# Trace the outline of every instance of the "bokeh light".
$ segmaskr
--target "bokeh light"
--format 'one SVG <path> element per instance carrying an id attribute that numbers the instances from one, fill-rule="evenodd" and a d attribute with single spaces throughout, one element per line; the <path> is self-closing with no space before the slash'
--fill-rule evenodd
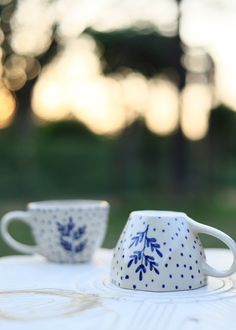
<path id="1" fill-rule="evenodd" d="M 3 25 L 0 31 L 0 45 L 10 40 L 10 45 L 15 54 L 6 53 L 0 71 L 1 76 L 7 89 L 17 91 L 23 87 L 27 81 L 40 75 L 33 92 L 32 107 L 37 117 L 44 120 L 59 120 L 73 116 L 84 122 L 96 133 L 117 132 L 140 116 L 144 117 L 148 128 L 157 134 L 168 135 L 176 129 L 179 119 L 179 96 L 175 86 L 159 78 L 150 81 L 138 72 L 127 71 L 105 78 L 102 73 L 102 62 L 94 39 L 80 35 L 90 26 L 100 31 L 109 31 L 133 27 L 140 29 L 150 26 L 164 35 L 173 36 L 176 32 L 178 11 L 177 2 L 173 0 L 161 0 L 154 2 L 147 0 L 141 0 L 137 3 L 133 0 L 120 3 L 115 0 L 84 1 L 70 0 L 30 0 L 18 1 L 16 11 L 10 0 L 0 0 L 2 7 L 1 18 Z M 236 98 L 234 88 L 236 81 L 236 70 L 234 64 L 236 53 L 236 46 L 232 42 L 236 26 L 234 1 L 227 1 L 227 5 L 223 5 L 223 1 L 198 1 L 186 0 L 181 2 L 181 37 L 186 46 L 183 62 L 187 70 L 195 74 L 195 78 L 200 74 L 206 75 L 207 71 L 212 69 L 208 53 L 214 58 L 216 77 L 216 86 L 215 91 L 217 99 L 236 110 Z M 184 108 L 181 114 L 181 125 L 186 136 L 191 139 L 199 139 L 206 135 L 208 127 L 207 123 L 209 108 L 207 101 L 203 101 L 203 107 L 197 102 L 190 107 L 188 99 L 189 85 L 183 91 L 183 102 Z M 42 70 L 37 56 L 43 54 L 50 46 L 54 37 L 57 43 L 62 47 L 57 56 Z M 90 100 L 92 94 L 97 101 L 97 107 L 101 113 L 101 121 L 94 108 L 96 101 Z M 200 85 L 200 81 L 191 81 L 191 91 L 194 85 Z M 12 29 L 11 34 L 5 33 L 4 26 Z M 195 116 L 200 123 L 192 128 Z M 109 114 L 113 112 L 116 120 Z M 107 127 L 110 120 L 110 128 Z"/>
<path id="2" fill-rule="evenodd" d="M 75 106 L 79 94 L 80 86 L 91 80 L 95 80 L 99 77 L 101 70 L 101 65 L 97 53 L 96 45 L 90 37 L 84 36 L 76 40 L 71 41 L 65 48 L 63 48 L 56 58 L 48 65 L 44 68 L 33 90 L 32 103 L 33 111 L 40 119 L 47 120 L 59 120 L 67 118 Z M 85 97 L 82 93 L 81 97 Z"/>
<path id="3" fill-rule="evenodd" d="M 62 84 L 61 84 L 55 80 L 51 80 L 47 79 L 47 75 L 46 75 L 40 79 L 40 80 L 36 85 L 33 92 L 32 101 L 32 106 L 35 114 L 41 119 L 49 121 L 53 121 L 60 120 L 64 119 L 68 117 L 69 113 L 68 107 L 65 100 L 64 95 L 65 92 Z"/>
<path id="4" fill-rule="evenodd" d="M 6 89 L 1 81 L 0 83 L 0 106 L 1 104 L 0 113 L 0 129 L 1 129 L 5 128 L 10 125 L 13 119 L 15 113 L 16 107 L 15 99 L 14 99 L 13 95 L 9 92 L 7 88 Z"/>
<path id="5" fill-rule="evenodd" d="M 131 117 L 135 116 L 142 115 L 146 109 L 148 96 L 148 82 L 146 78 L 142 74 L 135 72 L 131 71 L 120 75 L 121 76 L 113 77 L 121 84 L 121 97 L 127 112 Z"/>
<path id="6" fill-rule="evenodd" d="M 167 135 L 171 133 L 176 129 L 178 122 L 178 118 L 179 100 L 178 93 L 177 89 L 175 85 L 166 80 L 158 79 L 152 79 L 150 82 L 150 90 L 148 98 L 148 107 L 145 116 L 146 123 L 149 129 L 153 132 L 160 135 Z"/>
<path id="7" fill-rule="evenodd" d="M 199 84 L 188 84 L 185 88 L 182 93 L 182 102 L 181 121 L 181 125 L 183 132 L 188 139 L 193 140 L 199 140 L 205 137 L 208 131 L 209 114 L 212 106 L 212 93 L 210 89 L 207 85 Z"/>
<path id="8" fill-rule="evenodd" d="M 11 46 L 14 51 L 18 54 L 29 55 L 38 55 L 46 51 L 51 44 L 52 32 L 52 27 L 55 20 L 55 14 L 52 6 L 49 6 L 49 2 L 46 0 L 23 0 L 25 1 L 18 2 L 18 6 L 11 20 L 11 26 L 13 31 L 11 39 Z"/>
<path id="9" fill-rule="evenodd" d="M 75 116 L 90 128 L 94 132 L 98 134 L 114 134 L 118 132 L 125 127 L 126 121 L 126 113 L 121 100 L 120 95 L 120 86 L 115 80 L 107 78 L 100 78 L 95 81 L 82 84 L 78 87 L 78 92 L 77 97 L 74 98 L 74 112 Z"/>

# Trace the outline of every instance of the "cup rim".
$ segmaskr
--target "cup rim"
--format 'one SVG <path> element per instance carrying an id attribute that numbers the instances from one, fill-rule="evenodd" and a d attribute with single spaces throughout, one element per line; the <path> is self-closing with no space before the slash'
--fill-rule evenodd
<path id="1" fill-rule="evenodd" d="M 108 207 L 110 206 L 108 202 L 104 200 L 100 200 L 80 199 L 61 199 L 57 200 L 48 200 L 31 202 L 27 204 L 27 208 L 30 210 L 37 209 L 47 209 L 54 208 L 58 209 L 75 208 L 99 207 Z"/>
<path id="2" fill-rule="evenodd" d="M 159 217 L 163 218 L 174 217 L 180 216 L 185 217 L 187 217 L 187 214 L 183 212 L 176 211 L 160 210 L 136 210 L 130 213 L 131 217 L 132 215 L 136 215 L 148 217 Z"/>

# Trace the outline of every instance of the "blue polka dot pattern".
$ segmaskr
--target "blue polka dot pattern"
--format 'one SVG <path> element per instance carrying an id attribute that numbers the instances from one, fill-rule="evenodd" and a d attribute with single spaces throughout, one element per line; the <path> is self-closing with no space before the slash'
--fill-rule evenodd
<path id="1" fill-rule="evenodd" d="M 94 253 L 102 244 L 106 232 L 109 210 L 109 206 L 107 202 L 76 200 L 74 201 L 59 201 L 37 202 L 29 204 L 29 213 L 33 231 L 33 235 L 38 248 L 38 253 L 46 257 L 48 260 L 59 263 L 77 263 L 90 261 Z"/>
<path id="2" fill-rule="evenodd" d="M 142 216 L 138 216 L 135 212 L 131 213 L 129 220 L 120 238 L 114 251 L 111 273 L 112 283 L 123 288 L 150 291 L 171 291 L 188 290 L 198 288 L 206 284 L 206 278 L 202 270 L 202 266 L 205 256 L 199 237 L 191 230 L 191 226 L 188 222 L 183 214 L 174 217 L 170 216 L 147 216 L 144 210 Z"/>

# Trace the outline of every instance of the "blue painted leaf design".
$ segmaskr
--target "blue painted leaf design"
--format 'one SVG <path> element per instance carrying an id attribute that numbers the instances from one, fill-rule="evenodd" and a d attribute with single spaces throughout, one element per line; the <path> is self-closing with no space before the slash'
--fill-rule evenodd
<path id="1" fill-rule="evenodd" d="M 139 279 L 141 282 L 143 278 L 143 274 L 142 271 L 140 271 L 139 275 Z"/>
<path id="2" fill-rule="evenodd" d="M 71 251 L 72 249 L 72 244 L 66 240 L 65 241 L 62 237 L 60 241 L 60 242 L 64 249 L 68 251 Z"/>
<path id="3" fill-rule="evenodd" d="M 67 224 L 62 224 L 59 222 L 57 222 L 57 227 L 58 231 L 60 234 L 60 243 L 64 250 L 65 250 L 72 253 L 78 253 L 83 251 L 86 245 L 87 240 L 82 241 L 84 242 L 79 242 L 80 239 L 85 236 L 86 230 L 86 226 L 79 227 L 75 230 L 75 225 L 72 218 L 70 216 Z"/>
<path id="4" fill-rule="evenodd" d="M 154 267 L 153 270 L 154 268 L 155 273 L 159 275 L 159 273 L 158 269 Z"/>
<path id="5" fill-rule="evenodd" d="M 87 240 L 84 241 L 80 243 L 80 244 L 76 246 L 75 252 L 77 253 L 83 251 L 83 249 L 84 249 L 87 242 Z"/>
<path id="6" fill-rule="evenodd" d="M 129 266 L 130 268 L 133 262 L 133 259 L 131 259 L 128 263 L 127 267 L 129 268 Z"/>
<path id="7" fill-rule="evenodd" d="M 86 226 L 85 226 L 78 228 L 78 230 L 75 230 L 73 233 L 74 240 L 75 238 L 76 240 L 81 238 L 81 237 L 85 232 L 85 230 Z"/>
<path id="8" fill-rule="evenodd" d="M 137 273 L 137 272 L 141 271 L 145 273 L 146 273 L 146 269 L 144 265 L 142 264 L 140 264 L 137 268 L 135 272 Z"/>
<path id="9" fill-rule="evenodd" d="M 161 257 L 163 257 L 163 254 L 157 249 L 156 248 L 156 253 Z"/>
<path id="10" fill-rule="evenodd" d="M 129 247 L 130 248 L 133 246 L 137 246 L 141 243 L 143 242 L 143 246 L 141 250 L 137 250 L 133 252 L 127 265 L 128 268 L 132 266 L 134 264 L 138 264 L 138 266 L 134 272 L 138 273 L 139 279 L 141 282 L 143 279 L 143 277 L 146 272 L 146 267 L 149 267 L 150 271 L 154 271 L 155 273 L 159 275 L 158 264 L 159 263 L 155 262 L 155 258 L 153 255 L 149 255 L 145 253 L 145 249 L 149 249 L 160 257 L 162 258 L 163 256 L 162 252 L 159 250 L 161 246 L 157 242 L 155 237 L 148 237 L 148 231 L 149 225 L 147 225 L 146 230 L 142 232 L 137 232 L 135 236 L 131 238 L 132 242 Z"/>

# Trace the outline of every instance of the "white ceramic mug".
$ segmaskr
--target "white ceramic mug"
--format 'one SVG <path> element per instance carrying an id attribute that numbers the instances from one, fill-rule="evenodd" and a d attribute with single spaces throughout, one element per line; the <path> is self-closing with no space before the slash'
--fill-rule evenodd
<path id="1" fill-rule="evenodd" d="M 226 277 L 236 272 L 236 243 L 226 234 L 216 229 L 197 222 L 189 218 L 185 213 L 166 211 L 135 211 L 130 214 L 128 221 L 115 248 L 112 262 L 111 277 L 112 283 L 122 288 L 150 291 L 166 291 L 189 290 L 199 288 L 207 284 L 207 276 L 220 277 Z M 208 234 L 217 238 L 224 242 L 231 250 L 233 254 L 233 262 L 231 266 L 228 270 L 222 271 L 212 268 L 206 261 L 204 250 L 197 233 Z"/>
<path id="2" fill-rule="evenodd" d="M 30 254 L 38 253 L 44 256 L 51 261 L 58 262 L 65 262 L 72 263 L 89 261 L 92 257 L 96 249 L 100 247 L 105 236 L 108 221 L 109 205 L 106 201 L 86 200 L 63 200 L 59 201 L 53 201 L 33 202 L 28 204 L 27 211 L 16 211 L 10 212 L 4 215 L 1 221 L 1 232 L 4 240 L 12 247 L 18 251 L 23 253 Z M 16 241 L 8 232 L 8 227 L 11 222 L 17 220 L 27 223 L 31 227 L 36 244 L 35 246 L 26 245 Z"/>

